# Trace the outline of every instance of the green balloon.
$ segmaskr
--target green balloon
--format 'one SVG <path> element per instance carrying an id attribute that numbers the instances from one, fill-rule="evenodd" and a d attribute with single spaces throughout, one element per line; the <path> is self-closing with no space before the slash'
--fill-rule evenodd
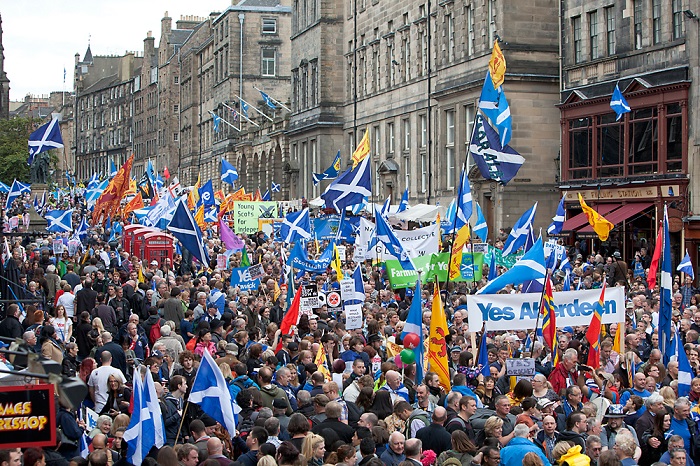
<path id="1" fill-rule="evenodd" d="M 414 350 L 408 349 L 403 349 L 400 354 L 400 358 L 403 363 L 407 365 L 409 365 L 415 362 L 416 356 Z"/>

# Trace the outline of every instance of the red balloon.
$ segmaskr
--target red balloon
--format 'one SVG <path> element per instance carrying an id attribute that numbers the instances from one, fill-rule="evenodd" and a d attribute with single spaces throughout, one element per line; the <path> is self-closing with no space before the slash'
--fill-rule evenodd
<path id="1" fill-rule="evenodd" d="M 413 349 L 417 348 L 420 344 L 420 340 L 419 336 L 415 333 L 408 333 L 403 340 L 403 343 L 404 347 L 409 349 Z"/>

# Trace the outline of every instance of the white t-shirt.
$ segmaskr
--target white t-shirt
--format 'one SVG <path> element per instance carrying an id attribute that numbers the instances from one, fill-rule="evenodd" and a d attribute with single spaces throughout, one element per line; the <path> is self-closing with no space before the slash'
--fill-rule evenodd
<path id="1" fill-rule="evenodd" d="M 100 413 L 102 410 L 108 398 L 109 387 L 108 386 L 108 380 L 109 376 L 114 374 L 122 383 L 126 383 L 126 380 L 121 370 L 110 366 L 101 366 L 92 372 L 88 381 L 88 386 L 94 388 L 95 396 L 95 412 Z"/>
<path id="2" fill-rule="evenodd" d="M 63 305 L 67 314 L 65 315 L 71 318 L 74 316 L 74 309 L 75 295 L 72 293 L 65 292 L 58 298 L 57 305 Z"/>
<path id="3" fill-rule="evenodd" d="M 69 341 L 70 331 L 72 325 L 72 321 L 68 318 L 56 318 L 51 319 L 51 323 L 54 327 L 56 331 L 56 336 L 59 341 L 67 342 Z"/>

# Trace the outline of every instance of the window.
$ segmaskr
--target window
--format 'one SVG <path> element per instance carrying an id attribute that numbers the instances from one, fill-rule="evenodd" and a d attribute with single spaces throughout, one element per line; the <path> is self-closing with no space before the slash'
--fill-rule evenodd
<path id="1" fill-rule="evenodd" d="M 402 151 L 406 152 L 410 151 L 411 139 L 411 133 L 410 120 L 407 118 L 402 120 L 403 144 Z"/>
<path id="2" fill-rule="evenodd" d="M 683 13 L 682 0 L 673 0 L 672 7 L 672 19 L 673 35 L 673 39 L 679 39 L 683 34 Z"/>
<path id="3" fill-rule="evenodd" d="M 428 63 L 428 54 L 427 35 L 425 30 L 420 30 L 419 33 L 420 48 L 421 54 L 421 62 L 420 60 L 421 65 L 420 74 L 423 76 L 427 75 Z"/>
<path id="4" fill-rule="evenodd" d="M 179 84 L 179 76 L 174 76 L 174 84 Z M 120 96 L 121 98 L 121 95 Z"/>
<path id="5" fill-rule="evenodd" d="M 277 22 L 276 18 L 263 18 L 262 21 L 262 34 L 277 34 Z"/>
<path id="6" fill-rule="evenodd" d="M 373 126 L 374 144 L 373 148 L 374 150 L 374 155 L 378 157 L 380 155 L 381 151 L 382 144 L 381 143 L 380 126 L 378 125 Z"/>
<path id="7" fill-rule="evenodd" d="M 474 52 L 475 46 L 475 26 L 474 11 L 471 5 L 467 7 L 468 38 L 467 41 L 467 54 L 471 56 Z"/>
<path id="8" fill-rule="evenodd" d="M 427 115 L 424 114 L 420 116 L 421 133 L 420 146 L 421 148 L 425 148 L 427 145 Z"/>
<path id="9" fill-rule="evenodd" d="M 173 112 L 175 113 L 179 113 L 179 104 L 174 104 L 173 107 Z"/>
<path id="10" fill-rule="evenodd" d="M 445 136 L 446 145 L 445 148 L 445 162 L 446 184 L 446 188 L 450 189 L 454 187 L 455 167 L 455 117 L 454 110 L 449 110 L 445 112 L 446 129 Z"/>
<path id="11" fill-rule="evenodd" d="M 615 15 L 614 8 L 613 6 L 605 8 L 606 24 L 606 37 L 607 55 L 610 56 L 615 54 L 616 43 L 615 38 Z"/>
<path id="12" fill-rule="evenodd" d="M 276 76 L 276 53 L 275 49 L 270 49 L 266 48 L 262 50 L 262 76 Z"/>
<path id="13" fill-rule="evenodd" d="M 394 122 L 390 122 L 388 123 L 387 124 L 387 146 L 388 154 L 393 155 L 395 148 Z"/>
<path id="14" fill-rule="evenodd" d="M 447 20 L 448 50 L 448 62 L 453 62 L 455 57 L 455 34 L 454 15 L 448 15 L 446 19 Z"/>
<path id="15" fill-rule="evenodd" d="M 634 0 L 634 45 L 636 49 L 641 49 L 642 47 L 643 5 L 642 0 Z"/>
<path id="16" fill-rule="evenodd" d="M 466 148 L 465 152 L 469 154 L 469 147 L 471 143 L 473 129 L 475 116 L 474 111 L 474 107 L 470 105 L 464 107 L 465 113 L 465 144 Z"/>
<path id="17" fill-rule="evenodd" d="M 599 51 L 598 40 L 598 18 L 597 11 L 594 11 L 588 14 L 589 24 L 590 47 L 591 55 L 591 60 L 594 60 L 600 57 Z"/>
<path id="18" fill-rule="evenodd" d="M 652 34 L 653 43 L 657 44 L 661 42 L 661 0 L 652 0 Z"/>
<path id="19" fill-rule="evenodd" d="M 421 193 L 425 193 L 427 189 L 427 156 L 425 153 L 421 153 L 421 186 L 420 191 Z"/>
<path id="20" fill-rule="evenodd" d="M 576 17 L 572 18 L 573 40 L 574 51 L 574 63 L 579 63 L 583 60 L 582 53 L 582 41 L 581 20 L 581 16 Z"/>
<path id="21" fill-rule="evenodd" d="M 404 40 L 404 52 L 403 57 L 404 55 L 403 72 L 403 77 L 405 81 L 409 81 L 411 78 L 411 74 L 410 72 L 411 68 L 410 39 L 408 35 Z"/>
<path id="22" fill-rule="evenodd" d="M 496 17 L 497 11 L 496 4 L 496 0 L 488 0 L 488 7 L 489 29 L 489 45 L 495 41 L 497 32 L 496 25 Z"/>
<path id="23" fill-rule="evenodd" d="M 409 189 L 410 185 L 410 174 L 411 170 L 410 163 L 410 154 L 404 154 L 403 160 L 404 180 L 404 189 Z"/>
<path id="24" fill-rule="evenodd" d="M 178 132 L 174 132 L 173 135 L 173 140 L 174 142 L 178 142 L 179 140 L 179 134 Z"/>

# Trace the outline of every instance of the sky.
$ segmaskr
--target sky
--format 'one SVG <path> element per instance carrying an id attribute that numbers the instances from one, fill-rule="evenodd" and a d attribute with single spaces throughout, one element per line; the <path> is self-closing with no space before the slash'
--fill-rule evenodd
<path id="1" fill-rule="evenodd" d="M 77 52 L 83 58 L 89 41 L 93 55 L 122 55 L 128 50 L 143 53 L 143 41 L 149 30 L 153 32 L 157 45 L 160 38 L 160 22 L 166 10 L 173 21 L 173 28 L 182 15 L 208 16 L 211 11 L 223 11 L 231 4 L 230 0 L 131 0 L 0 0 L 0 14 L 2 18 L 2 44 L 4 48 L 4 67 L 10 81 L 10 101 L 23 100 L 26 94 L 47 95 L 52 91 L 70 91 L 72 87 L 74 57 Z M 64 85 L 64 67 L 66 76 Z"/>

